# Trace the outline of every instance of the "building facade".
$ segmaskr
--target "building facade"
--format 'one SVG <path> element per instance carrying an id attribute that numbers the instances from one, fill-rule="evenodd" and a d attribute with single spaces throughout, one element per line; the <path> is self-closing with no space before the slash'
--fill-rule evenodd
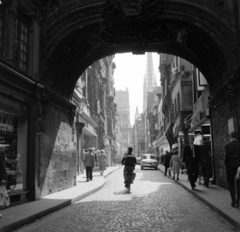
<path id="1" fill-rule="evenodd" d="M 116 92 L 116 96 L 115 101 L 117 106 L 118 124 L 120 129 L 121 135 L 122 150 L 122 154 L 126 153 L 128 148 L 133 146 L 132 137 L 132 128 L 130 122 L 130 110 L 129 93 L 128 89 L 124 90 L 117 90 Z"/>
<path id="2" fill-rule="evenodd" d="M 172 52 L 187 59 L 196 65 L 206 77 L 209 87 L 209 105 L 216 171 L 216 183 L 222 186 L 227 186 L 224 162 L 224 144 L 229 143 L 229 131 L 235 131 L 239 133 L 239 114 L 240 58 L 239 7 L 238 1 L 224 1 L 224 5 L 215 2 L 182 0 L 172 1 L 168 4 L 160 4 L 157 0 L 153 3 L 139 3 L 139 21 L 133 14 L 127 15 L 119 1 L 115 4 L 111 1 L 107 1 L 107 5 L 96 1 L 58 1 L 26 0 L 22 1 L 0 0 L 0 48 L 1 140 L 1 147 L 4 151 L 9 162 L 8 167 L 13 169 L 17 174 L 15 187 L 9 186 L 11 202 L 15 203 L 38 199 L 42 196 L 71 187 L 75 184 L 77 160 L 76 135 L 73 131 L 75 126 L 75 106 L 72 102 L 72 96 L 78 79 L 90 65 L 103 57 L 109 56 L 115 53 L 128 51 L 137 54 L 141 54 L 146 51 L 167 52 Z M 163 106 L 166 125 L 166 135 L 171 145 L 174 141 L 171 111 L 166 104 L 170 99 L 171 95 L 163 89 Z M 98 86 L 99 80 L 96 71 L 88 70 L 94 79 L 89 90 L 93 89 L 97 91 L 93 96 L 103 89 Z M 92 98 L 92 117 L 94 121 L 98 120 L 99 103 Z M 105 145 L 113 146 L 111 139 L 114 121 L 108 120 L 108 136 Z M 109 106 L 108 111 L 109 119 L 114 107 L 112 97 L 109 91 L 106 96 Z M 171 70 L 167 65 L 163 65 L 164 73 Z M 96 136 L 102 134 L 107 135 L 101 131 L 97 131 Z M 104 119 L 100 119 L 101 127 Z M 159 11 L 164 13 L 159 17 Z M 112 31 L 113 25 L 117 30 Z M 143 47 L 143 38 L 146 42 Z M 167 79 L 163 74 L 162 79 Z M 167 38 L 167 46 L 164 39 Z M 167 83 L 166 88 L 171 84 Z"/>

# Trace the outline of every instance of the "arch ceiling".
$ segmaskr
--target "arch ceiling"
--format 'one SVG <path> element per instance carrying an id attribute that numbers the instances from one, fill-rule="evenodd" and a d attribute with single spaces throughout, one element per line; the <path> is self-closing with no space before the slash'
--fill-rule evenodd
<path id="1" fill-rule="evenodd" d="M 238 51 L 235 36 L 231 1 L 217 0 L 105 0 L 45 0 L 41 25 L 42 32 L 41 45 L 41 75 L 48 86 L 67 97 L 71 95 L 78 78 L 87 67 L 100 58 L 117 53 L 130 52 L 137 54 L 142 54 L 147 51 L 172 54 L 185 58 L 198 67 L 206 77 L 211 86 L 231 73 L 237 65 Z"/>

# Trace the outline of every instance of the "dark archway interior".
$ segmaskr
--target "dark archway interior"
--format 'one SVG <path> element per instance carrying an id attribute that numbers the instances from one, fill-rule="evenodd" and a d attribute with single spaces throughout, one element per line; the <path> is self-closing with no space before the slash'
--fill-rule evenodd
<path id="1" fill-rule="evenodd" d="M 93 63 L 101 58 L 118 53 L 131 52 L 135 54 L 142 54 L 146 52 L 154 52 L 171 54 L 179 56 L 189 61 L 200 69 L 207 79 L 210 86 L 225 78 L 227 73 L 234 67 L 236 62 L 228 43 L 220 32 L 221 24 L 212 27 L 211 22 L 215 20 L 213 16 L 208 15 L 205 11 L 194 5 L 182 6 L 178 4 L 175 8 L 171 8 L 174 4 L 165 6 L 153 0 L 153 4 L 146 5 L 136 4 L 142 7 L 139 14 L 133 14 L 138 11 L 138 7 L 132 7 L 132 14 L 128 15 L 126 5 L 125 8 L 126 12 L 121 8 L 120 4 L 109 1 L 108 3 L 96 5 L 89 5 L 88 8 L 82 6 L 64 14 L 55 16 L 54 23 L 46 26 L 43 37 L 42 70 L 42 75 L 48 86 L 66 97 L 71 96 L 75 85 L 78 79 L 85 69 Z M 193 13 L 198 11 L 198 14 L 207 14 L 208 26 L 202 17 Z M 182 11 L 186 6 L 186 12 Z M 177 11 L 179 6 L 181 11 Z"/>

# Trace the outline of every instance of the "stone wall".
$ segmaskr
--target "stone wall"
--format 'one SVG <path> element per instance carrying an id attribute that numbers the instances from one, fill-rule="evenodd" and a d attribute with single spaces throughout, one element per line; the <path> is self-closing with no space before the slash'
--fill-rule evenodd
<path id="1" fill-rule="evenodd" d="M 69 117 L 67 117 L 67 113 L 65 113 L 60 110 L 53 107 L 49 107 L 45 122 L 45 133 L 41 135 L 40 144 L 41 149 L 40 154 L 40 167 L 39 180 L 40 184 L 41 196 L 44 196 L 52 193 L 58 191 L 72 187 L 74 185 L 76 177 L 76 150 L 73 149 L 72 142 L 72 129 L 69 123 Z"/>
<path id="2" fill-rule="evenodd" d="M 213 144 L 215 161 L 216 179 L 216 184 L 223 187 L 228 188 L 225 168 L 224 161 L 224 145 L 231 141 L 230 140 L 228 129 L 228 120 L 233 117 L 233 114 L 231 113 L 228 100 L 226 100 L 218 107 L 212 110 L 212 118 L 213 140 Z"/>

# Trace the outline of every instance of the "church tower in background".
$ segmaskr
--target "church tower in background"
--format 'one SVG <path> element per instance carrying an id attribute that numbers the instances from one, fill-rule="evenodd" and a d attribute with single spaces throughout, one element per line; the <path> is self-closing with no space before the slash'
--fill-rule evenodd
<path id="1" fill-rule="evenodd" d="M 131 146 L 132 146 L 132 130 L 130 122 L 130 104 L 129 93 L 128 88 L 125 90 L 116 90 L 115 102 L 117 105 L 118 127 L 119 126 L 121 134 L 122 151 L 123 153 L 126 152 L 128 147 Z"/>
<path id="2" fill-rule="evenodd" d="M 148 92 L 153 92 L 157 85 L 156 80 L 155 74 L 154 71 L 153 62 L 153 58 L 152 53 L 146 53 L 146 72 L 144 76 L 143 93 L 143 110 L 144 112 L 147 106 L 147 96 Z"/>

